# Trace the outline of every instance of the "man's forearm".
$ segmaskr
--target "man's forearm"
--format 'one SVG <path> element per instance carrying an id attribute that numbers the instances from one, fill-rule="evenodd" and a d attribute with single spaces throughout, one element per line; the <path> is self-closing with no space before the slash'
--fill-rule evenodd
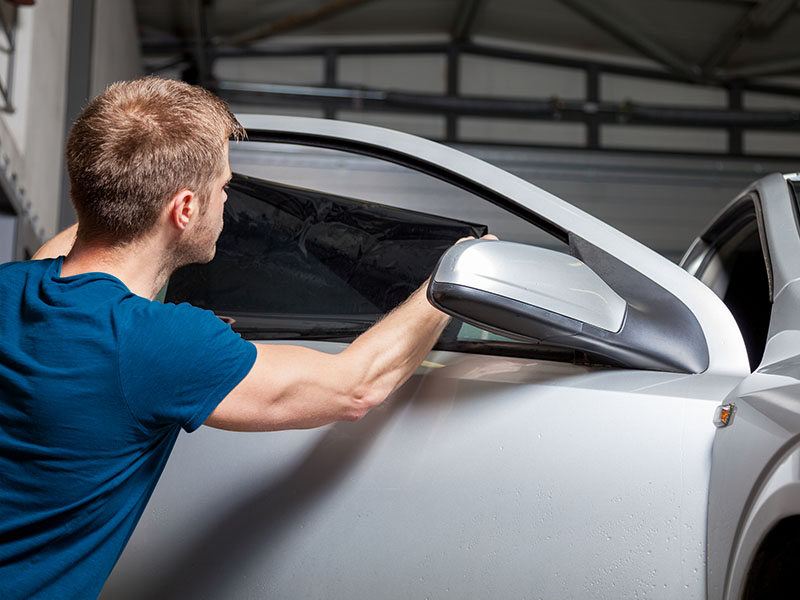
<path id="1" fill-rule="evenodd" d="M 76 237 L 78 224 L 76 223 L 58 234 L 48 241 L 33 255 L 32 259 L 37 260 L 39 259 L 52 258 L 68 254 L 74 244 Z"/>
<path id="2" fill-rule="evenodd" d="M 341 353 L 331 354 L 299 346 L 258 344 L 255 364 L 248 375 L 217 407 L 205 424 L 225 429 L 259 431 L 315 427 L 341 420 L 358 420 L 372 408 L 378 405 L 413 373 L 435 342 L 449 318 L 427 303 L 424 285 L 404 303 L 359 337 Z"/>
<path id="3" fill-rule="evenodd" d="M 366 332 L 357 338 L 343 353 L 359 357 L 367 367 L 365 375 L 364 385 L 378 396 L 387 396 L 411 376 L 434 345 L 450 318 L 430 304 L 426 297 L 427 281 L 403 303 Z"/>

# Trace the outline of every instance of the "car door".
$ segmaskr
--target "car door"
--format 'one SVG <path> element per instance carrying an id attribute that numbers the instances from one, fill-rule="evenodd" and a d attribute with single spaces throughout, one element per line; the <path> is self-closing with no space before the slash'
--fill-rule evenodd
<path id="1" fill-rule="evenodd" d="M 728 206 L 696 242 L 684 261 L 687 268 L 710 287 L 723 299 L 740 325 L 748 351 L 752 374 L 739 385 L 723 403 L 729 419 L 720 422 L 714 445 L 709 510 L 709 598 L 792 598 L 797 596 L 796 572 L 800 564 L 800 482 L 798 441 L 800 437 L 800 311 L 800 239 L 797 177 L 774 174 L 761 179 Z"/>
<path id="2" fill-rule="evenodd" d="M 251 142 L 230 154 L 242 188 L 250 189 L 251 210 L 238 209 L 237 237 L 225 242 L 234 254 L 225 267 L 194 273 L 167 291 L 168 300 L 191 299 L 231 319 L 242 334 L 259 342 L 304 344 L 330 353 L 339 351 L 397 297 L 374 292 L 398 280 L 403 294 L 421 282 L 453 237 L 487 228 L 505 238 L 559 249 L 580 259 L 627 301 L 626 337 L 607 353 L 521 341 L 455 322 L 413 377 L 382 406 L 357 423 L 339 423 L 311 431 L 241 434 L 205 429 L 180 439 L 141 522 L 105 588 L 103 597 L 238 598 L 442 598 L 446 597 L 605 598 L 700 598 L 706 593 L 705 545 L 713 411 L 750 370 L 740 330 L 724 303 L 700 281 L 632 239 L 535 186 L 461 152 L 409 135 L 364 125 L 324 120 L 246 115 L 242 118 Z M 302 206 L 287 230 L 275 230 L 276 213 L 258 204 L 261 193 L 278 194 L 269 207 Z M 344 205 L 363 215 L 381 186 L 388 195 L 368 219 L 341 217 Z M 306 257 L 314 265 L 275 272 L 272 263 L 279 256 Z M 363 268 L 355 274 L 336 253 L 348 244 Z M 407 183 L 394 169 L 424 175 L 428 184 Z M 277 255 L 262 248 L 283 234 L 286 244 Z M 321 213 L 337 215 L 333 225 L 320 226 Z M 363 258 L 382 246 L 386 261 Z M 363 157 L 390 167 L 358 167 Z M 320 153 L 301 154 L 305 146 Z M 358 174 L 367 172 L 367 188 Z"/>

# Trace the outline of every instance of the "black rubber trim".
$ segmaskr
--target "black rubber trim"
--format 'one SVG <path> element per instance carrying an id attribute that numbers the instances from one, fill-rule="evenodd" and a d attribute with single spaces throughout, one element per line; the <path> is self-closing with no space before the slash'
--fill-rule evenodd
<path id="1" fill-rule="evenodd" d="M 707 229 L 700 237 L 705 242 L 709 245 L 709 249 L 694 277 L 701 279 L 706 269 L 718 251 L 720 247 L 752 222 L 755 222 L 757 228 L 766 270 L 770 302 L 774 301 L 774 283 L 770 252 L 767 242 L 760 196 L 756 192 L 752 191 L 741 197 L 738 202 Z"/>
<path id="2" fill-rule="evenodd" d="M 794 179 L 790 179 L 787 181 L 793 200 L 793 208 L 795 219 L 795 225 L 800 233 L 800 180 Z"/>
<path id="3" fill-rule="evenodd" d="M 748 196 L 711 225 L 700 237 L 709 247 L 707 252 L 694 276 L 701 279 L 712 260 L 717 254 L 720 247 L 729 239 L 756 218 L 756 212 L 752 199 Z"/>

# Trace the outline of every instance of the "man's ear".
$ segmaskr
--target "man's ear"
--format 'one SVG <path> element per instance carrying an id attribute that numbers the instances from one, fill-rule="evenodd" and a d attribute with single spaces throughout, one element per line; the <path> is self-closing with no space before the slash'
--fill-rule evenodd
<path id="1" fill-rule="evenodd" d="M 169 223 L 181 231 L 185 229 L 198 212 L 198 201 L 197 197 L 192 190 L 186 189 L 181 189 L 171 198 L 168 204 L 168 219 Z"/>

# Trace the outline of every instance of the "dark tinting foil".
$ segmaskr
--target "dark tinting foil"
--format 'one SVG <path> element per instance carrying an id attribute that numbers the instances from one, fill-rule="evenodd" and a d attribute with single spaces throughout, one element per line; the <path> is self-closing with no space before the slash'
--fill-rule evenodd
<path id="1" fill-rule="evenodd" d="M 216 257 L 207 265 L 191 265 L 178 270 L 170 279 L 166 300 L 172 302 L 185 301 L 237 319 L 234 328 L 262 332 L 281 331 L 284 337 L 326 336 L 339 337 L 359 323 L 358 331 L 401 302 L 430 275 L 442 253 L 461 237 L 485 235 L 487 227 L 450 219 L 284 185 L 235 174 L 230 184 L 225 209 L 225 226 L 217 245 Z"/>

